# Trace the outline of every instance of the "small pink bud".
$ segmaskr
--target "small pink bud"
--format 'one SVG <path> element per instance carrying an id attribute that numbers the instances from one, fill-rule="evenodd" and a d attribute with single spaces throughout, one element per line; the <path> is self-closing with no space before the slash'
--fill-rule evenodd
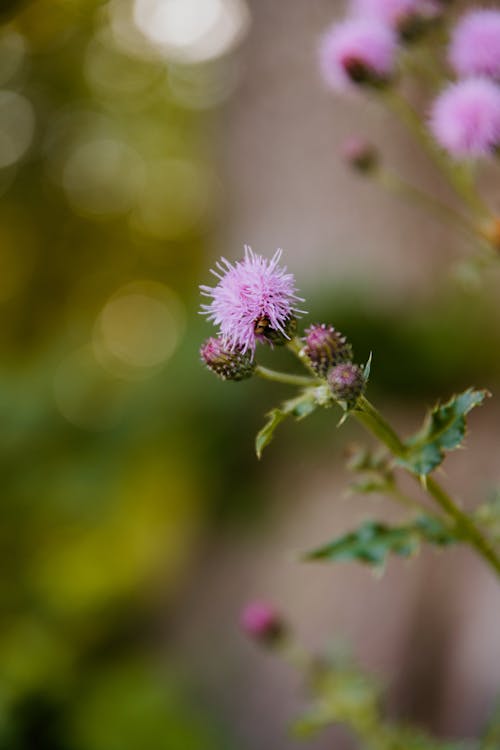
<path id="1" fill-rule="evenodd" d="M 284 626 L 281 618 L 272 605 L 257 600 L 249 603 L 245 606 L 241 614 L 241 626 L 244 632 L 249 636 L 254 639 L 270 644 L 274 643 L 281 638 L 284 632 Z"/>
<path id="2" fill-rule="evenodd" d="M 357 171 L 365 173 L 372 171 L 377 166 L 378 158 L 378 154 L 376 149 L 369 141 L 357 136 L 351 136 L 343 142 L 341 149 L 341 154 L 345 162 L 351 167 Z"/>
<path id="3" fill-rule="evenodd" d="M 230 349 L 220 338 L 210 337 L 201 345 L 200 354 L 202 360 L 209 370 L 210 370 L 223 380 L 241 381 L 252 376 L 255 369 L 255 363 L 251 358 L 249 353 L 243 353 L 239 350 L 235 349 Z"/>
<path id="4" fill-rule="evenodd" d="M 337 400 L 345 402 L 349 409 L 353 408 L 360 397 L 363 393 L 366 387 L 366 381 L 360 367 L 350 362 L 337 365 L 328 372 L 328 382 L 333 395 Z"/>

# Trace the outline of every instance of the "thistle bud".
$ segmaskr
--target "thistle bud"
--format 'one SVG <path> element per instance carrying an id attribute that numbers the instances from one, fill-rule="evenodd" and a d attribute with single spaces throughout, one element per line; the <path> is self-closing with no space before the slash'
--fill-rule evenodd
<path id="1" fill-rule="evenodd" d="M 303 352 L 311 367 L 318 376 L 325 378 L 330 368 L 334 367 L 339 364 L 347 362 L 352 359 L 352 348 L 345 337 L 332 326 L 324 324 L 315 324 L 306 330 L 306 335 L 304 341 L 305 344 Z"/>
<path id="2" fill-rule="evenodd" d="M 366 386 L 366 382 L 361 368 L 357 365 L 351 362 L 346 362 L 333 367 L 328 374 L 328 383 L 335 399 L 345 402 L 348 408 L 354 407 L 357 401 L 364 391 Z"/>
<path id="3" fill-rule="evenodd" d="M 285 320 L 282 330 L 273 329 L 268 324 L 266 319 L 259 320 L 256 324 L 255 329 L 256 336 L 259 340 L 272 346 L 280 346 L 285 345 L 295 336 L 297 329 L 297 319 L 291 315 Z"/>
<path id="4" fill-rule="evenodd" d="M 231 350 L 226 347 L 221 339 L 211 337 L 205 341 L 200 350 L 201 359 L 211 371 L 223 380 L 228 380 L 239 381 L 251 377 L 255 368 L 255 364 L 250 355 L 237 350 Z"/>
<path id="5" fill-rule="evenodd" d="M 368 173 L 373 171 L 378 165 L 378 153 L 376 149 L 371 143 L 364 139 L 356 136 L 352 136 L 343 143 L 341 149 L 341 155 L 345 162 L 353 169 L 362 173 Z"/>
<path id="6" fill-rule="evenodd" d="M 272 606 L 262 601 L 254 601 L 246 605 L 241 614 L 241 626 L 244 632 L 250 637 L 267 645 L 273 645 L 282 638 L 285 632 L 284 624 L 280 616 Z"/>

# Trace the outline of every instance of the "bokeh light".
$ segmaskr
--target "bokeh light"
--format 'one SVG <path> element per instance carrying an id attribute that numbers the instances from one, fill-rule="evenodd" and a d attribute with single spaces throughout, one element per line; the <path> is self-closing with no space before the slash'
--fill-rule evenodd
<path id="1" fill-rule="evenodd" d="M 249 12 L 243 0 L 169 0 L 134 0 L 134 19 L 141 32 L 167 58 L 178 62 L 195 63 L 207 61 L 227 53 L 240 41 L 248 29 L 249 21 Z"/>
<path id="2" fill-rule="evenodd" d="M 104 306 L 98 318 L 94 331 L 93 345 L 97 358 L 106 369 L 116 375 L 127 378 L 148 377 L 155 373 L 173 354 L 183 333 L 184 325 L 184 316 L 181 303 L 177 296 L 164 285 L 150 281 L 141 281 L 124 286 L 113 295 Z"/>
<path id="3" fill-rule="evenodd" d="M 24 156 L 31 144 L 35 129 L 35 118 L 33 108 L 28 99 L 15 91 L 0 90 L 0 169 L 13 165 Z"/>

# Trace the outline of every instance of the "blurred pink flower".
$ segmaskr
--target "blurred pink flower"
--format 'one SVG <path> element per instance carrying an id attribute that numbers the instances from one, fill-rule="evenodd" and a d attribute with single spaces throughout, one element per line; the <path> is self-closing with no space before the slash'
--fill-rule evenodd
<path id="1" fill-rule="evenodd" d="M 422 4 L 422 0 L 353 0 L 351 6 L 351 10 L 354 15 L 377 20 L 392 27 L 397 27 L 398 23 L 410 16 L 419 14 Z"/>
<path id="2" fill-rule="evenodd" d="M 327 85 L 335 90 L 344 90 L 356 83 L 375 83 L 389 79 L 394 72 L 395 60 L 398 44 L 395 32 L 386 25 L 372 19 L 354 18 L 333 25 L 325 35 L 319 49 L 320 70 Z"/>
<path id="3" fill-rule="evenodd" d="M 240 617 L 241 626 L 245 633 L 251 637 L 261 640 L 273 640 L 282 634 L 283 630 L 283 624 L 281 618 L 272 606 L 262 601 L 254 601 L 247 604 L 243 610 Z"/>
<path id="4" fill-rule="evenodd" d="M 473 10 L 465 14 L 455 27 L 451 39 L 449 50 L 449 60 L 455 72 L 461 76 L 484 75 L 500 79 L 500 11 L 492 8 Z"/>
<path id="5" fill-rule="evenodd" d="M 483 78 L 471 78 L 452 84 L 440 94 L 433 104 L 429 124 L 430 130 L 440 145 L 453 156 L 459 158 L 489 156 L 500 143 L 500 87 L 490 80 Z"/>
<path id="6" fill-rule="evenodd" d="M 270 261 L 255 253 L 246 245 L 244 259 L 232 264 L 224 258 L 216 264 L 217 270 L 211 271 L 220 281 L 215 287 L 201 286 L 202 295 L 213 298 L 209 305 L 202 305 L 202 312 L 219 327 L 222 338 L 229 349 L 238 349 L 243 353 L 249 350 L 253 353 L 257 342 L 261 337 L 259 331 L 261 326 L 267 327 L 288 337 L 287 324 L 290 318 L 301 312 L 296 306 L 296 302 L 303 301 L 296 293 L 294 276 L 278 265 L 283 250 L 278 250 Z"/>

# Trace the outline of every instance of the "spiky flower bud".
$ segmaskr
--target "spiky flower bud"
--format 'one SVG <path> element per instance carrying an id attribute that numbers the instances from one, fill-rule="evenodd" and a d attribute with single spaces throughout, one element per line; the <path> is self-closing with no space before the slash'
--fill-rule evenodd
<path id="1" fill-rule="evenodd" d="M 290 316 L 285 321 L 281 330 L 271 328 L 265 318 L 256 322 L 255 331 L 256 336 L 261 342 L 269 344 L 273 346 L 280 346 L 285 345 L 295 336 L 297 329 L 297 320 L 294 316 Z"/>
<path id="2" fill-rule="evenodd" d="M 241 614 L 241 626 L 244 632 L 250 637 L 267 645 L 273 645 L 282 638 L 285 632 L 284 622 L 273 606 L 261 601 L 253 601 L 246 605 Z"/>
<path id="3" fill-rule="evenodd" d="M 222 340 L 218 338 L 210 337 L 205 341 L 200 350 L 202 360 L 210 370 L 223 380 L 228 380 L 239 381 L 251 377 L 255 368 L 255 363 L 251 357 L 250 353 L 243 353 L 237 349 L 233 350 L 228 349 Z"/>
<path id="4" fill-rule="evenodd" d="M 363 393 L 366 386 L 366 382 L 361 368 L 357 365 L 351 362 L 346 362 L 333 367 L 328 374 L 328 383 L 335 399 L 345 402 L 348 408 L 352 408 Z"/>
<path id="5" fill-rule="evenodd" d="M 307 329 L 305 333 L 303 353 L 307 359 L 311 367 L 318 376 L 325 378 L 330 368 L 348 361 L 352 359 L 352 348 L 345 337 L 332 326 L 324 324 L 316 324 Z"/>
<path id="6" fill-rule="evenodd" d="M 368 173 L 373 171 L 378 165 L 378 153 L 375 147 L 369 141 L 357 136 L 352 136 L 342 143 L 341 151 L 341 155 L 345 162 L 353 169 L 362 173 Z"/>

